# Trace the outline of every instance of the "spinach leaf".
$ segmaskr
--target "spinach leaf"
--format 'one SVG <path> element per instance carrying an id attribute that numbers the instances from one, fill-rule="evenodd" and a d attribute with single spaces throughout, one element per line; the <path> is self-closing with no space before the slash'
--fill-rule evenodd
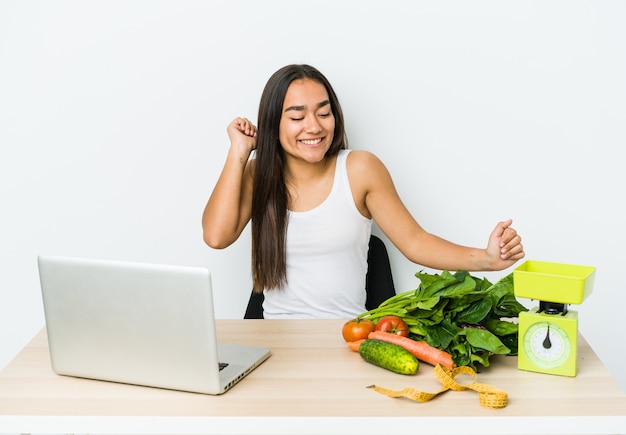
<path id="1" fill-rule="evenodd" d="M 464 323 L 473 324 L 477 324 L 487 317 L 487 315 L 491 312 L 492 306 L 491 299 L 485 298 L 473 303 L 468 307 L 464 310 L 460 312 L 456 318 L 457 322 Z"/>
<path id="2" fill-rule="evenodd" d="M 520 312 L 529 310 L 521 304 L 517 300 L 513 294 L 506 294 L 499 300 L 494 308 L 494 312 L 497 316 L 513 318 L 518 317 Z"/>
<path id="3" fill-rule="evenodd" d="M 463 281 L 454 283 L 442 288 L 436 292 L 436 295 L 440 297 L 456 298 L 461 296 L 472 292 L 476 290 L 476 281 L 469 276 L 466 276 Z"/>
<path id="4" fill-rule="evenodd" d="M 486 329 L 469 327 L 464 329 L 463 332 L 466 336 L 468 341 L 473 347 L 483 349 L 495 354 L 510 354 L 510 349 L 503 344 L 498 337 Z"/>
<path id="5" fill-rule="evenodd" d="M 431 346 L 443 349 L 447 348 L 461 329 L 457 326 L 448 320 L 445 320 L 440 323 L 426 328 L 426 340 Z"/>
<path id="6" fill-rule="evenodd" d="M 504 336 L 517 333 L 518 331 L 518 325 L 512 322 L 500 320 L 501 319 L 491 318 L 482 323 L 486 328 L 494 334 L 498 336 Z"/>

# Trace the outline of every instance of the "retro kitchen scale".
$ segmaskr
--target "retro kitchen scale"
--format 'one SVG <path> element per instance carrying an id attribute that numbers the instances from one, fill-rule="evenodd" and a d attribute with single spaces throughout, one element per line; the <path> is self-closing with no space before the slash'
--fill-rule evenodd
<path id="1" fill-rule="evenodd" d="M 528 260 L 514 270 L 514 292 L 516 297 L 532 299 L 539 302 L 539 306 L 519 314 L 518 368 L 522 370 L 564 376 L 577 376 L 578 313 L 567 308 L 571 304 L 581 304 L 592 291 L 595 274 L 595 267 Z"/>

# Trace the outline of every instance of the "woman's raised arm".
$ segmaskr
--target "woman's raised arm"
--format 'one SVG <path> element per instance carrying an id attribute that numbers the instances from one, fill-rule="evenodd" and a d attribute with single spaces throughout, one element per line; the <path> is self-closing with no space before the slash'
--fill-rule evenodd
<path id="1" fill-rule="evenodd" d="M 211 247 L 220 249 L 229 246 L 238 238 L 250 219 L 252 195 L 252 171 L 254 160 L 249 161 L 250 155 L 256 146 L 256 127 L 248 120 L 244 118 L 237 118 L 227 126 L 227 130 L 231 145 L 223 169 L 204 211 L 202 218 L 203 236 L 205 243 Z"/>

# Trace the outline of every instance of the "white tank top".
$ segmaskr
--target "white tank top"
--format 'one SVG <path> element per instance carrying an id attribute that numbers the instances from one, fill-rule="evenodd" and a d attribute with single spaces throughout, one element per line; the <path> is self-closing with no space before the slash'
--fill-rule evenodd
<path id="1" fill-rule="evenodd" d="M 332 190 L 323 203 L 311 210 L 304 212 L 288 211 L 288 223 L 286 245 L 287 268 L 286 272 L 287 284 L 283 289 L 264 290 L 265 298 L 263 306 L 265 318 L 338 318 L 349 319 L 365 311 L 366 292 L 365 291 L 368 245 L 371 232 L 372 220 L 363 216 L 356 207 L 348 181 L 346 162 L 350 150 L 341 150 L 337 159 Z"/>

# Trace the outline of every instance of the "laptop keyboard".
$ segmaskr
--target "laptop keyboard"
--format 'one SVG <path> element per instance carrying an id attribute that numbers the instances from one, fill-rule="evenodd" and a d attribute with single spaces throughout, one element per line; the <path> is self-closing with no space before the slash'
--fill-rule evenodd
<path id="1" fill-rule="evenodd" d="M 220 371 L 224 369 L 224 368 L 228 366 L 228 363 L 219 362 L 218 364 L 219 368 Z"/>

